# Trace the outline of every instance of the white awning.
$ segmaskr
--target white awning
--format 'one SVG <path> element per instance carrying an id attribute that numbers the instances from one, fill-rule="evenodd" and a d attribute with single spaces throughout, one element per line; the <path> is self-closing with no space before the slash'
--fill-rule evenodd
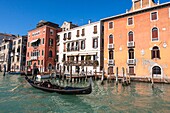
<path id="1" fill-rule="evenodd" d="M 78 56 L 80 54 L 76 53 L 71 53 L 67 54 L 67 56 Z"/>
<path id="2" fill-rule="evenodd" d="M 34 40 L 33 40 L 29 43 L 33 43 L 39 40 L 40 39 L 36 39 Z"/>
<path id="3" fill-rule="evenodd" d="M 96 55 L 98 53 L 94 52 L 90 52 L 92 53 L 79 53 L 79 55 Z"/>

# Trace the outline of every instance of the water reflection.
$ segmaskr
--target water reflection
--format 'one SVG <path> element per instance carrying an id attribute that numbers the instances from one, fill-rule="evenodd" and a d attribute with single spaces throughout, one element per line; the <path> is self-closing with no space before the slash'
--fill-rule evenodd
<path id="1" fill-rule="evenodd" d="M 45 112 L 54 112 L 75 113 L 79 112 L 94 113 L 103 113 L 108 112 L 106 113 L 121 112 L 156 112 L 160 113 L 161 112 L 166 113 L 170 112 L 170 85 L 162 84 L 155 84 L 155 88 L 152 90 L 151 84 L 143 83 L 138 83 L 132 82 L 130 86 L 124 87 L 120 84 L 117 86 L 114 82 L 110 83 L 105 82 L 104 86 L 100 85 L 100 82 L 93 82 L 93 92 L 89 95 L 75 95 L 77 96 L 71 95 L 62 95 L 55 93 L 47 93 L 36 89 L 32 87 L 25 81 L 24 77 L 19 76 L 15 75 L 16 76 L 9 75 L 4 77 L 0 74 L 0 112 L 14 112 L 18 113 L 22 112 L 26 113 Z M 87 86 L 89 83 L 82 83 L 84 84 L 76 83 L 71 86 Z M 53 80 L 54 83 L 58 83 L 58 81 Z M 71 85 L 66 83 L 65 83 L 65 85 Z"/>

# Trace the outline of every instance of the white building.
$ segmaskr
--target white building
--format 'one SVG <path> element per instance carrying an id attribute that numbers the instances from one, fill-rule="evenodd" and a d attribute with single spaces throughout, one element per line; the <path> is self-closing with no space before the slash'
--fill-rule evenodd
<path id="1" fill-rule="evenodd" d="M 27 40 L 27 36 L 19 36 L 14 39 L 13 40 L 13 44 L 11 53 L 10 57 L 11 55 L 11 66 L 10 70 L 11 69 L 10 71 L 15 72 L 20 72 L 25 70 L 26 56 L 26 48 Z"/>
<path id="2" fill-rule="evenodd" d="M 56 57 L 57 63 L 56 65 L 58 70 L 60 69 L 60 65 L 62 70 L 63 70 L 63 68 L 65 73 L 69 73 L 71 69 L 70 70 L 70 66 L 72 66 L 72 70 L 73 74 L 78 72 L 80 73 L 87 70 L 87 72 L 92 72 L 92 75 L 95 69 L 96 69 L 97 72 L 101 71 L 103 67 L 103 49 L 104 41 L 102 31 L 102 26 L 100 22 L 101 21 L 92 23 L 89 20 L 89 23 L 85 25 L 77 27 L 78 26 L 73 27 L 73 28 L 68 26 L 68 24 L 71 25 L 73 25 L 66 22 L 64 22 L 64 24 L 62 26 L 63 31 L 58 33 L 57 42 L 57 47 L 56 51 L 57 55 Z"/>
<path id="3" fill-rule="evenodd" d="M 0 44 L 0 71 L 4 71 L 4 66 L 6 69 L 6 71 L 10 71 L 10 53 L 12 46 L 12 40 L 9 40 L 4 38 Z"/>

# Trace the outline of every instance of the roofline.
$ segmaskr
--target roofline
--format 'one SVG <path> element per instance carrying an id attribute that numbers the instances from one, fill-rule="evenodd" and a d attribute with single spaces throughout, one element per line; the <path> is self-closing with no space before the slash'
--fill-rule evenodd
<path id="1" fill-rule="evenodd" d="M 170 5 L 170 2 L 168 2 L 158 5 L 154 6 L 141 9 L 134 11 L 121 14 L 114 16 L 109 17 L 101 19 L 100 21 L 105 21 L 116 18 L 119 18 L 123 16 L 126 16 L 138 13 L 139 12 L 145 11 L 146 9 L 146 11 L 151 10 L 156 8 L 160 8 L 164 6 Z"/>
<path id="2" fill-rule="evenodd" d="M 98 23 L 100 23 L 100 21 L 95 21 L 97 22 L 94 22 L 80 26 L 73 28 L 69 30 L 58 32 L 58 34 L 67 32 L 77 29 L 88 26 L 88 25 L 92 25 Z"/>
<path id="3" fill-rule="evenodd" d="M 36 28 L 29 30 L 27 31 L 30 32 L 37 29 L 47 26 L 48 27 L 55 28 L 55 29 L 57 28 L 47 25 L 43 25 L 43 26 Z"/>

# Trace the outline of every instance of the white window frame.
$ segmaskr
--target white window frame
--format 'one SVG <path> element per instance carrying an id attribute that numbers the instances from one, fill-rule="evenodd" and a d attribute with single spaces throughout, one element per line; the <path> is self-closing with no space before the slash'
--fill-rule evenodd
<path id="1" fill-rule="evenodd" d="M 158 14 L 159 16 L 158 11 L 153 11 L 151 12 L 150 13 L 150 21 L 152 22 L 160 20 L 159 19 L 159 18 Z M 157 19 L 156 20 L 152 20 L 152 13 L 156 13 L 155 12 L 157 13 Z"/>
<path id="2" fill-rule="evenodd" d="M 133 16 L 129 17 L 127 19 L 127 26 L 132 26 L 134 25 L 134 18 Z M 131 25 L 129 25 L 129 20 L 128 22 L 129 18 L 132 18 L 132 22 L 133 22 Z"/>
<path id="3" fill-rule="evenodd" d="M 151 42 L 159 42 L 160 38 L 159 29 L 157 26 L 153 26 L 151 29 L 150 34 L 151 32 Z M 158 30 L 158 40 L 154 41 L 152 39 L 152 29 L 156 27 Z"/>
<path id="4" fill-rule="evenodd" d="M 112 21 L 108 22 L 108 28 L 109 30 L 114 29 L 114 24 L 114 23 L 115 22 Z M 113 27 L 111 29 L 109 26 L 111 22 L 113 25 L 112 24 Z"/>

